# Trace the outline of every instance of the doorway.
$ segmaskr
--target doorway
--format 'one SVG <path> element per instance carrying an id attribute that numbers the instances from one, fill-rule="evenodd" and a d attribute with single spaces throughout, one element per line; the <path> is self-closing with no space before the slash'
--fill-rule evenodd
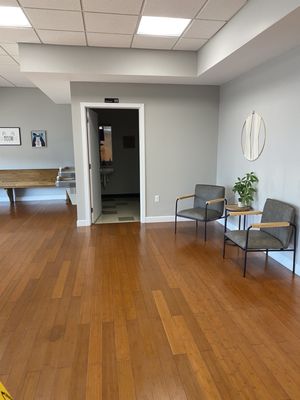
<path id="1" fill-rule="evenodd" d="M 86 113 L 86 127 L 82 124 L 83 134 L 86 138 L 87 164 L 85 170 L 85 186 L 89 192 L 89 198 L 85 197 L 90 208 L 90 223 L 113 223 L 135 221 L 145 222 L 145 166 L 144 143 L 144 105 L 138 104 L 81 103 L 82 116 Z"/>

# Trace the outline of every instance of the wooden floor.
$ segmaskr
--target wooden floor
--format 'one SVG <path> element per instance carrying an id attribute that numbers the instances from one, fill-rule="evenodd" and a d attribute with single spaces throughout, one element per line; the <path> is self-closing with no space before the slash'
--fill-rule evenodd
<path id="1" fill-rule="evenodd" d="M 237 249 L 228 248 L 228 257 L 224 262 L 221 255 L 222 229 L 217 223 L 209 225 L 208 243 L 204 244 L 201 229 L 196 237 L 193 224 L 182 223 L 175 238 L 172 224 L 150 224 L 141 227 L 138 223 L 111 225 L 99 225 L 77 229 L 75 225 L 75 209 L 60 202 L 40 205 L 23 203 L 10 210 L 9 206 L 0 205 L 0 379 L 11 393 L 15 400 L 50 400 L 105 399 L 139 400 L 264 399 L 300 399 L 300 278 L 292 276 L 291 272 L 271 260 L 266 267 L 263 254 L 250 255 L 247 279 L 241 277 L 242 253 L 238 254 Z"/>

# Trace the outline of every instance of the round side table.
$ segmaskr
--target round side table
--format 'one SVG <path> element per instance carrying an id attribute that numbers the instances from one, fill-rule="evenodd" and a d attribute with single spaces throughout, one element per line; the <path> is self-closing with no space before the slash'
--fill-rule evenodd
<path id="1" fill-rule="evenodd" d="M 227 221 L 227 212 L 235 212 L 244 211 L 248 211 L 252 210 L 252 207 L 250 206 L 239 207 L 237 204 L 228 204 L 226 205 L 225 206 L 225 221 Z M 246 215 L 244 215 L 243 224 L 243 228 L 245 231 L 246 223 Z M 241 227 L 241 216 L 239 216 L 239 231 Z M 226 230 L 226 223 L 225 225 L 225 232 Z"/>

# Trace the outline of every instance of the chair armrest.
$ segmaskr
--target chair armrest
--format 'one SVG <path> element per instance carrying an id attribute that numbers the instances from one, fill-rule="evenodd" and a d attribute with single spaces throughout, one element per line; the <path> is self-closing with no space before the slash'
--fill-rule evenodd
<path id="1" fill-rule="evenodd" d="M 176 200 L 181 200 L 193 197 L 195 197 L 195 194 L 191 194 L 189 195 L 185 195 L 177 197 Z"/>
<path id="2" fill-rule="evenodd" d="M 264 223 L 254 223 L 250 226 L 253 228 L 272 228 L 285 227 L 289 227 L 290 225 L 290 223 L 288 222 L 268 222 Z"/>
<path id="3" fill-rule="evenodd" d="M 227 200 L 224 198 L 216 198 L 218 199 L 214 199 L 206 201 L 207 206 L 208 205 L 220 202 L 224 202 Z"/>
<path id="4" fill-rule="evenodd" d="M 250 215 L 261 215 L 262 213 L 262 211 L 252 210 L 250 211 L 245 211 L 233 212 L 229 212 L 228 215 L 231 216 L 242 216 L 247 215 L 245 216 Z"/>

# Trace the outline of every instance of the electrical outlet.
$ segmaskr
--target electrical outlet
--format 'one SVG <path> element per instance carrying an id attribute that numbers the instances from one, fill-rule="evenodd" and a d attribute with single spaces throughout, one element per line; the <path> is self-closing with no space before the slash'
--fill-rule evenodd
<path id="1" fill-rule="evenodd" d="M 154 196 L 154 200 L 157 204 L 160 200 L 160 196 L 159 195 L 156 195 Z"/>

